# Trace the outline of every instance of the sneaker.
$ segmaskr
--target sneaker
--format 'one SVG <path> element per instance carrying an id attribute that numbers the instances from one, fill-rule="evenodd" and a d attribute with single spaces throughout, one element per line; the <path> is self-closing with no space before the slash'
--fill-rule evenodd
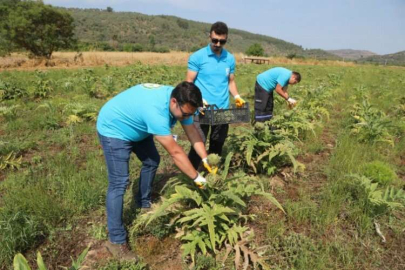
<path id="1" fill-rule="evenodd" d="M 127 243 L 121 244 L 114 244 L 109 241 L 106 241 L 105 246 L 110 253 L 116 258 L 120 260 L 128 261 L 132 261 L 136 262 L 138 261 L 138 257 L 137 256 L 134 252 L 130 250 L 128 245 Z"/>

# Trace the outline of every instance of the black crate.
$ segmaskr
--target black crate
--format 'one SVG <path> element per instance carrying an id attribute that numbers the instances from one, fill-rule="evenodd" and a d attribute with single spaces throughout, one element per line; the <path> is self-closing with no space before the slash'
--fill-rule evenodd
<path id="1" fill-rule="evenodd" d="M 194 116 L 194 121 L 201 124 L 212 125 L 228 124 L 237 123 L 246 123 L 250 122 L 250 114 L 249 105 L 247 101 L 242 108 L 237 108 L 234 104 L 228 109 L 220 109 L 215 105 L 209 105 L 203 110 L 204 114 L 200 113 Z"/>

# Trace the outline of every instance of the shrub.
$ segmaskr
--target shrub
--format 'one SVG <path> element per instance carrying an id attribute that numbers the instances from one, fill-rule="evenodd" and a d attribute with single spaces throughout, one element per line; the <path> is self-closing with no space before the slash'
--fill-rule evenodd
<path id="1" fill-rule="evenodd" d="M 362 168 L 362 170 L 363 174 L 373 181 L 378 183 L 382 185 L 388 185 L 394 181 L 397 177 L 396 173 L 391 169 L 389 165 L 383 162 L 379 161 L 373 161 L 373 162 L 365 164 Z"/>
<path id="2" fill-rule="evenodd" d="M 255 43 L 248 48 L 245 53 L 248 55 L 255 56 L 264 56 L 264 50 L 262 46 L 260 44 L 256 43 Z"/>

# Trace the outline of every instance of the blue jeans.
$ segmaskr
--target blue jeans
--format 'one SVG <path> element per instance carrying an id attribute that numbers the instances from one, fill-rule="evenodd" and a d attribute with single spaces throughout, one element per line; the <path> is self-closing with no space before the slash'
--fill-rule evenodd
<path id="1" fill-rule="evenodd" d="M 98 134 L 100 142 L 102 146 L 107 166 L 109 183 L 108 187 L 106 200 L 107 216 L 107 224 L 109 232 L 109 238 L 112 243 L 120 244 L 126 242 L 126 232 L 122 221 L 123 207 L 123 199 L 125 191 L 129 182 L 129 161 L 131 152 L 134 152 L 138 158 L 142 161 L 142 167 L 140 173 L 139 190 L 136 196 L 136 201 L 139 207 L 146 208 L 151 206 L 151 189 L 153 180 L 160 162 L 160 157 L 153 140 L 152 135 L 139 142 L 132 142 L 103 136 Z"/>

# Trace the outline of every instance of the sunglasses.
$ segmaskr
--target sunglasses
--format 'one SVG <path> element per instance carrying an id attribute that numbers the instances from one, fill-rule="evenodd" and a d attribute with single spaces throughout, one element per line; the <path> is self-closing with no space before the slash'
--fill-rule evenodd
<path id="1" fill-rule="evenodd" d="M 221 39 L 211 38 L 211 40 L 213 44 L 217 44 L 218 42 L 222 45 L 226 44 L 227 40 L 228 39 Z"/>
<path id="2" fill-rule="evenodd" d="M 178 102 L 177 104 L 181 112 L 183 117 L 186 118 L 191 116 L 195 114 L 193 113 L 185 113 L 182 109 L 180 104 Z"/>

